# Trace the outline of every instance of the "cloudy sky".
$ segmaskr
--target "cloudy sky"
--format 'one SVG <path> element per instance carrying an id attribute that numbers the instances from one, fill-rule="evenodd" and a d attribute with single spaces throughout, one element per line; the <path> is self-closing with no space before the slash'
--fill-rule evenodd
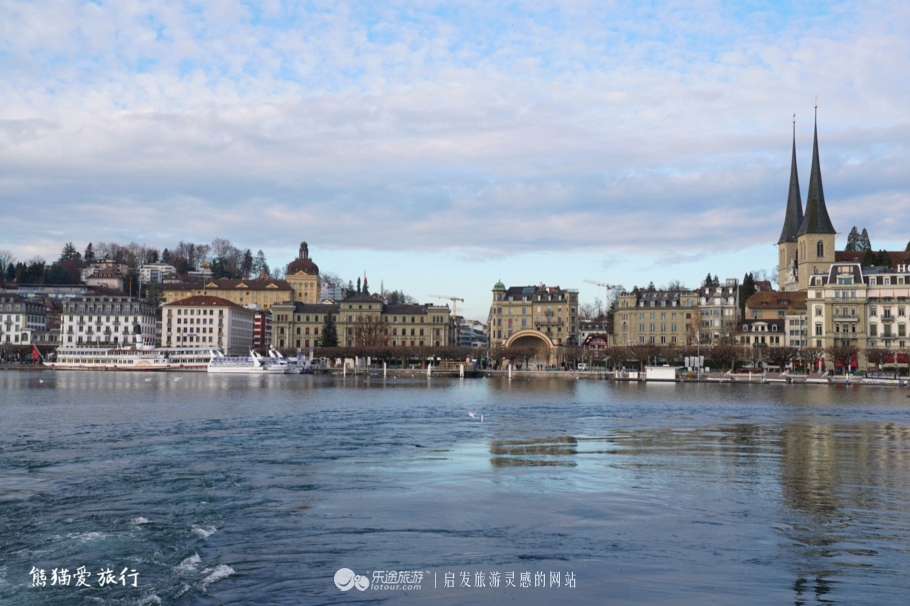
<path id="1" fill-rule="evenodd" d="M 430 293 L 462 296 L 467 315 L 485 318 L 493 282 L 554 284 L 580 289 L 583 301 L 604 294 L 584 278 L 632 286 L 680 279 L 694 287 L 709 271 L 723 278 L 774 267 L 788 184 L 793 112 L 804 199 L 810 160 L 813 106 L 818 95 L 821 157 L 827 203 L 842 245 L 851 226 L 867 227 L 876 248 L 905 248 L 910 234 L 910 6 L 906 1 L 825 3 L 755 2 L 470 2 L 146 2 L 0 1 L 0 245 L 23 259 L 37 255 L 53 260 L 67 240 L 81 249 L 90 241 L 136 242 L 162 247 L 225 236 L 242 248 L 263 249 L 273 265 L 289 262 L 304 238 L 319 267 L 351 279 L 366 271 L 372 285 L 400 288 L 424 301 Z"/>

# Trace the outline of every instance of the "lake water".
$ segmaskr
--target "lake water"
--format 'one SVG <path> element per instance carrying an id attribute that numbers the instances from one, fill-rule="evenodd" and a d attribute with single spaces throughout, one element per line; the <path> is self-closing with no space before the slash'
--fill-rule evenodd
<path id="1" fill-rule="evenodd" d="M 58 604 L 505 604 L 906 604 L 910 592 L 910 391 L 890 388 L 768 385 L 640 384 L 550 379 L 383 379 L 294 376 L 267 377 L 34 371 L 0 372 L 0 604 Z M 52 585 L 52 569 L 74 571 L 85 566 L 89 587 Z M 368 581 L 386 581 L 361 590 L 341 572 L 337 588 L 336 572 L 344 567 Z M 98 572 L 109 569 L 116 585 L 98 586 Z M 46 571 L 45 586 L 33 587 L 32 568 Z M 484 414 L 483 423 L 469 417 L 469 410 Z"/>

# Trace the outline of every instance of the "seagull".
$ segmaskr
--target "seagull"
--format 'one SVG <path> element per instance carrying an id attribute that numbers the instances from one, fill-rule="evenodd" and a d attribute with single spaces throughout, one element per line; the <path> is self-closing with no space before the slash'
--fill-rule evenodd
<path id="1" fill-rule="evenodd" d="M 39 383 L 44 383 L 45 381 L 43 379 L 39 379 Z"/>
<path id="2" fill-rule="evenodd" d="M 475 411 L 469 411 L 468 414 L 470 418 L 475 419 L 479 419 L 481 423 L 482 421 L 483 423 L 483 414 L 479 414 L 474 412 Z"/>

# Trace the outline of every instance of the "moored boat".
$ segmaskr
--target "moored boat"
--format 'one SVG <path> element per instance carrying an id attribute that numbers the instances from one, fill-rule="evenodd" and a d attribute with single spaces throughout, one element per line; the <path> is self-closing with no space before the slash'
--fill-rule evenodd
<path id="1" fill-rule="evenodd" d="M 226 356 L 219 350 L 211 350 L 211 359 L 207 367 L 208 373 L 231 374 L 285 374 L 287 365 L 273 359 L 264 357 L 251 349 L 250 356 Z"/>
<path id="2" fill-rule="evenodd" d="M 54 360 L 45 362 L 47 368 L 63 370 L 117 370 L 140 371 L 178 371 L 193 370 L 202 371 L 206 369 L 212 353 L 208 348 L 157 348 L 145 346 L 133 347 L 83 347 L 60 347 L 55 352 Z"/>

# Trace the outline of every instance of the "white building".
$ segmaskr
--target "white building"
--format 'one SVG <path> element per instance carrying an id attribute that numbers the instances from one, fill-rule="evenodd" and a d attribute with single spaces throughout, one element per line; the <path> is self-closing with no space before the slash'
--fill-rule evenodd
<path id="1" fill-rule="evenodd" d="M 722 286 L 716 279 L 711 285 L 704 281 L 698 291 L 698 303 L 700 310 L 700 335 L 702 342 L 715 342 L 723 338 L 728 338 L 736 332 L 739 316 L 739 283 L 737 278 L 727 278 Z"/>
<path id="2" fill-rule="evenodd" d="M 156 283 L 162 283 L 167 275 L 176 273 L 176 268 L 170 264 L 164 263 L 146 263 L 139 270 L 139 275 L 143 284 Z"/>
<path id="3" fill-rule="evenodd" d="M 221 349 L 226 355 L 247 355 L 253 346 L 254 326 L 256 311 L 244 307 L 222 298 L 204 295 L 197 295 L 165 304 L 162 308 L 162 344 L 167 347 L 209 347 Z"/>
<path id="4" fill-rule="evenodd" d="M 61 315 L 60 341 L 62 347 L 84 346 L 88 344 L 107 345 L 155 345 L 156 308 L 150 304 L 128 296 L 85 296 L 72 299 L 64 303 Z"/>
<path id="5" fill-rule="evenodd" d="M 42 303 L 24 298 L 14 294 L 0 294 L 0 344 L 26 345 L 41 341 L 41 337 L 47 332 L 46 325 L 47 316 L 45 307 Z"/>

